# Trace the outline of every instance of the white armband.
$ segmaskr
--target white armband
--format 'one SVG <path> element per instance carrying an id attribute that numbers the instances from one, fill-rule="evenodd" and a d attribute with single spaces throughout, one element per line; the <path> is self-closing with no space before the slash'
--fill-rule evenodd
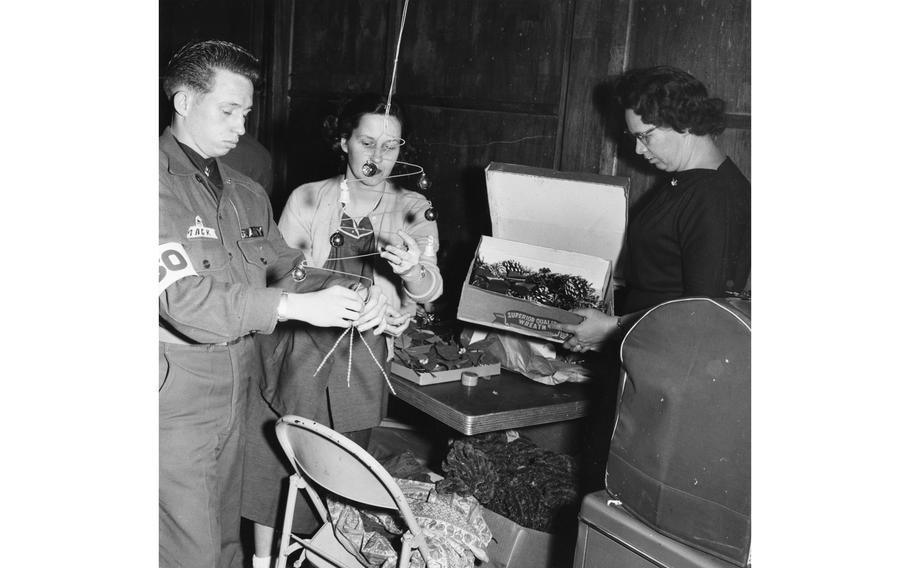
<path id="1" fill-rule="evenodd" d="M 176 242 L 160 244 L 159 249 L 159 295 L 169 286 L 175 282 L 185 277 L 198 275 L 191 263 L 188 255 L 182 245 Z"/>

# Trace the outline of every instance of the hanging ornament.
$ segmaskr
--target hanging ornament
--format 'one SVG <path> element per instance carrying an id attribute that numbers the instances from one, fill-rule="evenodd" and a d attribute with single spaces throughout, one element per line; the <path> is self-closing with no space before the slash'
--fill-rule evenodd
<path id="1" fill-rule="evenodd" d="M 330 244 L 334 247 L 341 247 L 344 243 L 344 238 L 342 234 L 338 231 L 337 231 L 330 236 Z"/>
<path id="2" fill-rule="evenodd" d="M 421 191 L 425 191 L 429 189 L 431 185 L 431 183 L 425 173 L 421 173 L 417 183 L 418 187 Z"/>
<path id="3" fill-rule="evenodd" d="M 307 274 L 303 266 L 303 263 L 300 263 L 293 269 L 291 274 L 294 281 L 299 283 L 303 281 L 307 276 Z"/>
<path id="4" fill-rule="evenodd" d="M 435 221 L 438 217 L 436 209 L 431 204 L 429 208 L 425 210 L 424 217 L 425 215 L 426 220 L 431 221 Z"/>
<path id="5" fill-rule="evenodd" d="M 371 161 L 367 161 L 369 162 L 364 163 L 361 169 L 364 176 L 370 177 L 374 176 L 379 170 L 378 166 Z"/>

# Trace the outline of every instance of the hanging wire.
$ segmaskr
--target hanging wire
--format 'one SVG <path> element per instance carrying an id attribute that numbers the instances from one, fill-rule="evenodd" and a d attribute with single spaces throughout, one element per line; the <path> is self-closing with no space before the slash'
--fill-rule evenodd
<path id="1" fill-rule="evenodd" d="M 399 55 L 408 8 L 409 0 L 404 0 L 403 8 L 396 48 L 391 79 L 385 112 L 385 123 L 387 128 L 392 96 L 396 85 Z M 347 385 L 350 389 L 350 380 L 352 367 L 353 337 L 353 326 L 346 329 L 338 338 L 333 346 L 323 359 L 315 371 L 314 376 L 320 371 L 346 334 L 350 333 L 349 342 L 347 378 Z M 387 384 L 392 394 L 396 394 L 388 376 L 367 342 L 363 338 L 362 334 L 357 330 L 361 340 L 384 377 Z M 423 167 L 416 164 L 401 161 L 397 161 L 397 163 L 418 168 L 416 172 L 387 176 L 388 179 L 424 173 Z M 322 269 L 334 272 L 341 272 L 328 269 Z M 372 190 L 364 187 L 366 191 Z M 355 179 L 349 181 L 360 181 Z M 345 177 L 344 181 L 348 181 Z"/>
<path id="2" fill-rule="evenodd" d="M 385 116 L 387 122 L 390 110 L 391 100 L 396 85 L 398 64 L 400 50 L 407 13 L 409 0 L 404 0 L 402 15 L 400 23 L 400 27 L 397 41 L 392 73 L 387 101 Z"/>

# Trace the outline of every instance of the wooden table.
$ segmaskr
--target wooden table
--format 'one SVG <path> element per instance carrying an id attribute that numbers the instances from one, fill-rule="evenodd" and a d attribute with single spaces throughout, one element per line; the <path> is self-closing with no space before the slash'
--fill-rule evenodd
<path id="1" fill-rule="evenodd" d="M 480 379 L 477 386 L 469 387 L 463 385 L 458 381 L 422 386 L 392 374 L 391 379 L 399 399 L 466 435 L 472 435 L 495 431 L 533 426 L 581 418 L 588 413 L 590 394 L 583 384 L 568 383 L 552 386 L 537 383 L 519 374 L 503 369 L 499 375 Z"/>

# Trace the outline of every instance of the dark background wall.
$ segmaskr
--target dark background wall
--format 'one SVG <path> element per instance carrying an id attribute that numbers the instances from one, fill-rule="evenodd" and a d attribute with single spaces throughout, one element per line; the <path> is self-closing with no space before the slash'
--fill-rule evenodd
<path id="1" fill-rule="evenodd" d="M 406 137 L 411 160 L 424 166 L 434 185 L 425 193 L 439 211 L 440 257 L 447 290 L 442 303 L 453 305 L 480 234 L 490 234 L 483 170 L 491 160 L 571 171 L 629 176 L 631 180 L 630 207 L 654 184 L 655 174 L 619 136 L 624 125 L 601 102 L 607 80 L 629 67 L 668 64 L 687 69 L 728 102 L 729 127 L 718 142 L 749 178 L 751 109 L 750 6 L 749 0 L 411 0 L 404 28 L 396 92 L 409 120 Z M 241 43 L 262 57 L 266 73 L 248 129 L 274 154 L 276 179 L 273 200 L 277 215 L 291 190 L 301 184 L 337 173 L 337 165 L 321 136 L 322 121 L 346 95 L 364 91 L 388 92 L 403 0 L 160 0 L 160 50 L 162 67 L 175 48 L 188 40 L 215 37 Z"/>

